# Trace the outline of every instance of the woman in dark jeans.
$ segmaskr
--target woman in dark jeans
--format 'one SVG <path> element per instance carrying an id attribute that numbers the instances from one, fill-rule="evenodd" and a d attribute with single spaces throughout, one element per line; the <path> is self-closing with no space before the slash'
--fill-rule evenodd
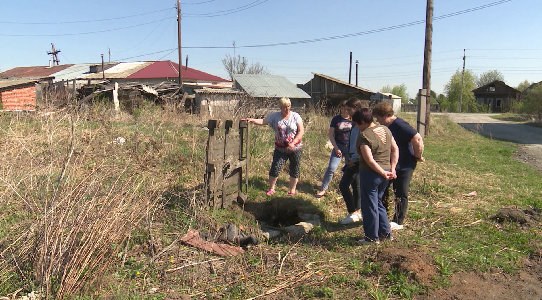
<path id="1" fill-rule="evenodd" d="M 352 126 L 349 139 L 349 151 L 345 155 L 345 165 L 343 169 L 343 175 L 340 181 L 339 186 L 342 196 L 347 208 L 348 214 L 344 219 L 340 221 L 340 224 L 348 224 L 361 221 L 361 214 L 360 191 L 358 176 L 358 171 L 359 167 L 358 160 L 358 155 L 355 147 L 357 138 L 359 134 L 359 130 L 354 126 Z M 345 108 L 349 116 L 351 116 L 357 111 L 361 109 L 362 104 L 361 100 L 354 98 L 350 98 L 345 104 Z"/>
<path id="2" fill-rule="evenodd" d="M 357 140 L 356 146 L 359 156 L 359 176 L 361 191 L 361 203 L 363 219 L 364 238 L 357 242 L 362 245 L 369 244 L 378 244 L 380 240 L 392 238 L 386 210 L 383 205 L 382 201 L 382 197 L 388 184 L 388 180 L 395 179 L 395 169 L 399 155 L 397 145 L 389 129 L 382 125 L 378 125 L 373 122 L 373 117 L 369 109 L 364 108 L 355 113 L 352 118 L 353 124 L 360 130 L 360 134 Z"/>

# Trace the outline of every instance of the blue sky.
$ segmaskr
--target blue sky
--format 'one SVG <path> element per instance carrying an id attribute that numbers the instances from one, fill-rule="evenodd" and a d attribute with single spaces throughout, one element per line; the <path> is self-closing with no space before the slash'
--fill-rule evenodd
<path id="1" fill-rule="evenodd" d="M 424 21 L 426 0 L 316 0 L 306 1 L 284 0 L 181 0 L 182 15 L 183 60 L 188 55 L 188 66 L 226 78 L 227 74 L 220 62 L 226 55 L 235 53 L 265 66 L 272 74 L 283 75 L 295 83 L 304 83 L 312 78 L 311 72 L 326 74 L 347 81 L 350 50 L 354 61 L 359 60 L 358 85 L 377 92 L 383 86 L 405 84 L 412 98 L 421 87 L 425 29 Z M 53 42 L 60 51 L 60 64 L 101 62 L 100 53 L 108 60 L 108 48 L 111 52 L 111 61 L 166 60 L 178 61 L 175 0 L 89 1 L 11 1 L 0 10 L 0 72 L 19 66 L 47 65 L 50 58 L 47 54 Z M 542 81 L 542 41 L 540 37 L 542 0 L 434 0 L 432 79 L 432 89 L 440 94 L 455 71 L 462 68 L 463 49 L 466 49 L 466 67 L 477 74 L 496 69 L 503 73 L 507 84 L 515 87 L 523 80 Z M 355 83 L 355 66 L 352 70 L 352 83 Z M 287 42 L 288 45 L 262 46 Z"/>

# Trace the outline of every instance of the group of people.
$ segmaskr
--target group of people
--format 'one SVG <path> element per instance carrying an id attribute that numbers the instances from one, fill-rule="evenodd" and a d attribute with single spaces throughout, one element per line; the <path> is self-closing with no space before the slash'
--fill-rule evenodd
<path id="1" fill-rule="evenodd" d="M 348 214 L 340 223 L 345 224 L 363 221 L 364 237 L 357 242 L 363 244 L 379 243 L 381 240 L 392 239 L 391 230 L 402 229 L 408 203 L 408 191 L 413 172 L 418 161 L 423 161 L 423 141 L 420 134 L 402 119 L 395 116 L 393 109 L 388 103 L 378 103 L 372 111 L 362 106 L 362 101 L 356 98 L 352 98 L 340 104 L 340 113 L 331 120 L 328 136 L 333 147 L 327 168 L 323 176 L 322 183 L 315 195 L 316 198 L 324 197 L 335 172 L 344 156 L 345 162 L 339 188 L 344 200 Z M 289 169 L 290 180 L 289 195 L 295 195 L 299 175 L 302 150 L 302 139 L 304 132 L 303 122 L 299 114 L 291 111 L 291 101 L 287 98 L 281 98 L 279 102 L 280 112 L 275 112 L 262 119 L 244 119 L 249 123 L 260 125 L 268 125 L 275 130 L 275 148 L 269 175 L 269 189 L 265 195 L 270 196 L 274 194 L 278 175 L 286 160 L 290 160 Z M 383 202 L 383 195 L 392 186 L 395 197 L 395 210 L 391 224 L 387 216 L 387 207 Z"/>

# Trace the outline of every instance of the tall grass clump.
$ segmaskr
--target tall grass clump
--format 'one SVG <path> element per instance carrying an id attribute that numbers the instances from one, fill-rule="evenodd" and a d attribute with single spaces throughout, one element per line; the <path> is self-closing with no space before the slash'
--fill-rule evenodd
<path id="1" fill-rule="evenodd" d="M 0 295 L 35 291 L 50 299 L 70 298 L 100 283 L 100 278 L 113 266 L 122 264 L 121 259 L 131 233 L 138 227 L 148 228 L 150 214 L 155 211 L 156 204 L 172 189 L 171 184 L 177 181 L 179 167 L 191 158 L 179 157 L 180 140 L 184 141 L 187 154 L 194 157 L 195 147 L 186 144 L 186 138 L 176 132 L 170 121 L 179 124 L 179 113 L 159 109 L 139 114 L 136 122 L 129 116 L 112 113 L 104 107 L 95 107 L 83 114 L 73 110 L 56 113 L 5 115 L 0 116 L 1 129 L 0 136 L 0 255 Z M 171 163 L 165 167 L 157 160 L 163 157 L 171 157 Z M 130 122 L 131 126 L 118 126 L 119 121 Z M 153 134 L 141 136 L 138 132 L 149 132 Z"/>

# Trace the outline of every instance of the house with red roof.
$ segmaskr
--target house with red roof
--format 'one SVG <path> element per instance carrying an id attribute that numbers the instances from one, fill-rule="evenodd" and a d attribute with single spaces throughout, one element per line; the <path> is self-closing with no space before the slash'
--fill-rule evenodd
<path id="1" fill-rule="evenodd" d="M 179 64 L 169 61 L 122 62 L 102 72 L 83 75 L 80 79 L 94 80 L 99 79 L 105 79 L 113 82 L 124 83 L 158 84 L 165 81 L 178 82 L 179 70 Z M 195 69 L 183 66 L 182 71 L 183 84 L 188 91 L 205 87 L 224 88 L 232 88 L 232 82 L 226 79 Z"/>

